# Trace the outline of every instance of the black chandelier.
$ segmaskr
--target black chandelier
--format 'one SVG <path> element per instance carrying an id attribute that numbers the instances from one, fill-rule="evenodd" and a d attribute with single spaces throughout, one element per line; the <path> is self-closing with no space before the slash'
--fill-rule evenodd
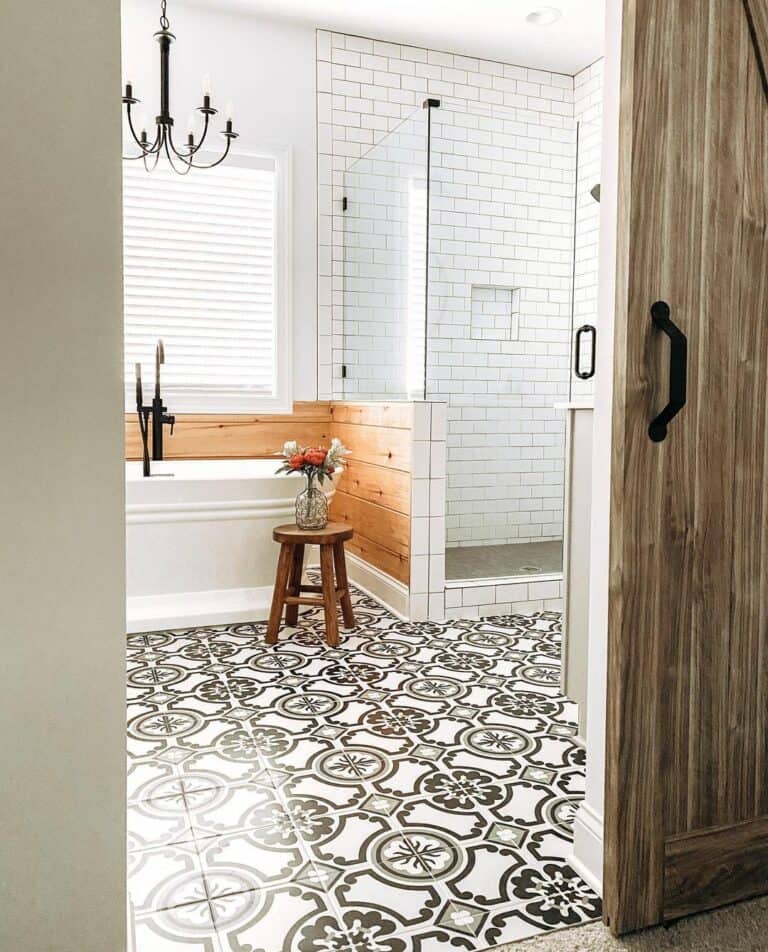
<path id="1" fill-rule="evenodd" d="M 135 130 L 131 110 L 140 100 L 134 97 L 132 84 L 127 82 L 122 100 L 125 105 L 129 129 L 136 144 L 140 150 L 139 154 L 122 157 L 126 159 L 143 160 L 145 168 L 150 171 L 156 167 L 160 156 L 164 151 L 172 168 L 179 174 L 187 174 L 192 168 L 207 169 L 219 165 L 228 155 L 231 143 L 238 135 L 234 130 L 231 116 L 227 118 L 225 129 L 220 133 L 227 139 L 223 154 L 216 160 L 207 164 L 195 162 L 195 157 L 205 142 L 211 119 L 219 111 L 211 106 L 211 98 L 206 88 L 203 97 L 203 104 L 196 110 L 203 115 L 203 128 L 199 140 L 195 141 L 194 131 L 189 130 L 185 147 L 178 148 L 174 142 L 173 137 L 174 120 L 170 113 L 169 98 L 169 70 L 170 48 L 175 36 L 169 30 L 169 23 L 166 13 L 166 0 L 161 0 L 160 30 L 153 35 L 160 45 L 160 111 L 155 120 L 157 129 L 154 139 L 150 144 L 146 129 L 142 129 L 138 136 Z"/>

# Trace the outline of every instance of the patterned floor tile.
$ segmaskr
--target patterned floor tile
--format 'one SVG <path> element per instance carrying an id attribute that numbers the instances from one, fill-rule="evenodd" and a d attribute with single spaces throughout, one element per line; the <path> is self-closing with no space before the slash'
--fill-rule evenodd
<path id="1" fill-rule="evenodd" d="M 568 866 L 574 812 L 584 793 L 584 751 L 576 739 L 575 706 L 560 694 L 560 616 L 552 611 L 446 624 L 400 622 L 366 595 L 354 594 L 357 629 L 344 633 L 338 649 L 325 646 L 322 612 L 312 609 L 272 647 L 265 644 L 265 624 L 249 623 L 128 637 L 129 828 L 130 891 L 137 952 L 417 952 L 480 949 L 599 917 L 600 901 Z"/>
<path id="2" fill-rule="evenodd" d="M 346 940 L 346 932 L 330 907 L 325 893 L 312 886 L 306 886 L 295 881 L 272 889 L 230 894 L 219 897 L 212 905 L 214 923 L 223 950 L 230 952 L 326 952 L 337 952 Z"/>
<path id="3" fill-rule="evenodd" d="M 194 841 L 150 850 L 128 852 L 128 893 L 137 914 L 168 908 L 174 906 L 204 901 L 206 897 L 200 861 Z"/>
<path id="4" fill-rule="evenodd" d="M 222 952 L 208 903 L 204 901 L 186 906 L 178 907 L 171 911 L 159 911 L 133 917 L 131 927 L 133 947 L 141 952 Z"/>
<path id="5" fill-rule="evenodd" d="M 158 848 L 194 840 L 190 817 L 183 805 L 177 804 L 173 798 L 159 798 L 128 805 L 126 827 L 128 850 L 133 851 Z"/>
<path id="6" fill-rule="evenodd" d="M 293 880 L 298 871 L 306 865 L 307 860 L 306 851 L 295 829 L 285 815 L 283 823 L 279 822 L 269 827 L 239 831 L 201 840 L 198 845 L 200 864 L 206 880 L 209 884 L 218 883 L 222 878 L 240 883 L 239 888 L 229 891 L 244 891 Z"/>

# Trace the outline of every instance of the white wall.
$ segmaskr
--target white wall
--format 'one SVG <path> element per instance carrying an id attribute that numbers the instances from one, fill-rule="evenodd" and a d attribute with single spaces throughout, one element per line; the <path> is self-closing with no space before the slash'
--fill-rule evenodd
<path id="1" fill-rule="evenodd" d="M 606 22 L 602 117 L 602 151 L 598 295 L 599 345 L 597 349 L 593 427 L 589 618 L 588 681 L 589 714 L 586 739 L 588 753 L 585 799 L 576 814 L 574 825 L 574 867 L 602 894 L 605 760 L 607 647 L 608 641 L 610 477 L 612 442 L 613 364 L 617 252 L 618 180 L 621 157 L 619 153 L 619 124 L 621 57 L 622 7 L 620 0 L 611 0 L 606 5 Z"/>
<path id="2" fill-rule="evenodd" d="M 119 82 L 119 1 L 51 3 L 46 0 L 4 4 L 0 37 L 0 85 L 2 89 L 0 208 L 0 396 L 4 408 L 0 428 L 3 451 L 0 502 L 0 751 L 0 949 L 45 952 L 119 952 L 125 948 L 125 686 L 122 336 Z"/>
<path id="3" fill-rule="evenodd" d="M 210 74 L 213 104 L 222 111 L 230 100 L 234 105 L 235 128 L 241 134 L 235 145 L 245 150 L 291 146 L 293 153 L 293 359 L 294 400 L 312 400 L 317 398 L 316 310 L 317 287 L 316 170 L 315 30 L 308 27 L 176 3 L 168 7 L 171 30 L 177 38 L 171 49 L 171 111 L 185 130 L 189 114 L 201 103 L 203 75 Z M 159 4 L 154 0 L 123 0 L 123 81 L 131 80 L 142 103 L 135 111 L 144 110 L 151 121 L 157 110 L 159 52 L 153 34 L 158 28 Z"/>

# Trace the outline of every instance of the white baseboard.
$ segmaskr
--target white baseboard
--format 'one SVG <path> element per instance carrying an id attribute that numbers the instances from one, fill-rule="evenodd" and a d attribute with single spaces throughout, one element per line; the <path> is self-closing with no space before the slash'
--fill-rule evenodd
<path id="1" fill-rule="evenodd" d="M 576 873 L 581 876 L 598 895 L 602 896 L 603 888 L 603 820 L 586 802 L 582 802 L 576 812 L 574 820 L 574 841 L 573 852 L 569 858 L 569 862 Z"/>
<path id="2" fill-rule="evenodd" d="M 346 559 L 349 580 L 360 590 L 381 603 L 402 620 L 408 620 L 409 594 L 409 588 L 347 550 Z M 308 566 L 318 570 L 319 566 L 314 561 Z"/>
<path id="3" fill-rule="evenodd" d="M 268 617 L 272 596 L 272 585 L 258 588 L 246 588 L 167 594 L 155 596 L 136 596 L 127 598 L 127 632 L 131 633 L 219 624 L 226 624 L 250 621 L 263 621 Z"/>

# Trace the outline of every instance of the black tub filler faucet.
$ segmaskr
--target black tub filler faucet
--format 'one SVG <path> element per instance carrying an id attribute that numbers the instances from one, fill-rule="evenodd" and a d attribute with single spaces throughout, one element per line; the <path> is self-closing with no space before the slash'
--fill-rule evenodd
<path id="1" fill-rule="evenodd" d="M 151 415 L 152 443 L 152 459 L 156 461 L 164 460 L 163 447 L 164 425 L 170 425 L 170 435 L 172 435 L 175 422 L 175 416 L 167 413 L 167 408 L 163 404 L 161 394 L 160 367 L 165 361 L 163 340 L 158 340 L 156 347 L 155 362 L 155 389 L 153 401 L 148 407 L 144 405 L 140 363 L 135 364 L 136 382 L 136 395 L 137 411 L 143 448 L 143 476 L 150 476 L 149 447 L 149 419 Z"/>

